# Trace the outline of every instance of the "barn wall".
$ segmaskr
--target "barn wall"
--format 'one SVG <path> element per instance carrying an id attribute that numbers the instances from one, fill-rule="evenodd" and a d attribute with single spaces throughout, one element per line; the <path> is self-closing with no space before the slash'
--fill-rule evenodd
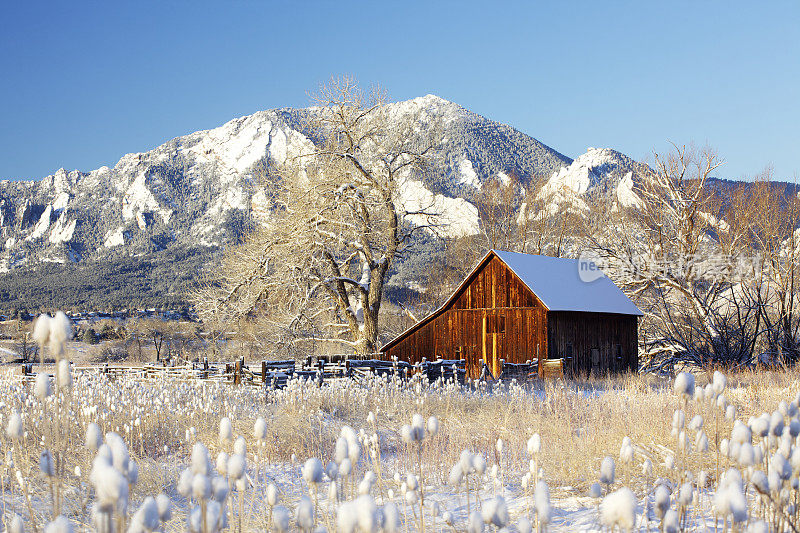
<path id="1" fill-rule="evenodd" d="M 637 317 L 628 315 L 569 312 L 550 312 L 548 316 L 548 341 L 550 358 L 566 357 L 568 353 L 568 344 L 572 344 L 572 360 L 565 364 L 565 370 L 572 375 L 584 375 L 592 372 L 596 373 L 617 372 L 638 369 Z M 592 349 L 598 349 L 599 357 L 598 362 L 593 361 Z"/>
<path id="2" fill-rule="evenodd" d="M 479 360 L 484 358 L 484 342 L 486 346 L 487 362 L 491 368 L 492 352 L 496 349 L 497 358 L 512 363 L 523 363 L 537 358 L 537 352 L 544 358 L 547 353 L 547 317 L 545 308 L 524 284 L 495 256 L 484 267 L 475 272 L 444 311 L 385 350 L 386 356 L 396 356 L 400 359 L 415 363 L 425 358 L 429 360 L 466 358 L 468 375 L 476 378 L 480 373 Z M 483 335 L 484 317 L 491 321 L 501 320 L 505 331 Z"/>

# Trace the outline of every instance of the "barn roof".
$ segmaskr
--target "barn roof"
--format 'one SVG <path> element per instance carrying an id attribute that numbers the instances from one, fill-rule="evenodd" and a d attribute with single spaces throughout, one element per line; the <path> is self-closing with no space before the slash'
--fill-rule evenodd
<path id="1" fill-rule="evenodd" d="M 633 302 L 608 278 L 599 270 L 597 279 L 589 282 L 582 281 L 579 276 L 578 260 L 495 250 L 490 250 L 478 263 L 444 304 L 382 347 L 381 352 L 386 350 L 417 329 L 445 312 L 479 271 L 495 256 L 505 263 L 532 293 L 537 296 L 548 311 L 568 311 L 606 313 L 641 316 L 643 314 Z"/>
<path id="2" fill-rule="evenodd" d="M 492 252 L 505 263 L 540 300 L 549 311 L 568 311 L 610 313 L 642 316 L 641 310 L 607 277 L 601 271 L 597 271 L 598 278 L 592 281 L 582 281 L 579 274 L 579 260 L 493 250 Z"/>

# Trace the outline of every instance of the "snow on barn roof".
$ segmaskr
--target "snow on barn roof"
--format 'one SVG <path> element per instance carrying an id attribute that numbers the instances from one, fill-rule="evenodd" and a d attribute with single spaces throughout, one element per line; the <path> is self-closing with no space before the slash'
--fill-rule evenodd
<path id="1" fill-rule="evenodd" d="M 611 313 L 642 316 L 642 312 L 638 308 L 615 284 L 600 271 L 596 271 L 597 278 L 592 281 L 583 281 L 579 274 L 579 260 L 493 250 L 492 252 L 498 256 L 541 301 L 549 311 L 569 311 Z"/>

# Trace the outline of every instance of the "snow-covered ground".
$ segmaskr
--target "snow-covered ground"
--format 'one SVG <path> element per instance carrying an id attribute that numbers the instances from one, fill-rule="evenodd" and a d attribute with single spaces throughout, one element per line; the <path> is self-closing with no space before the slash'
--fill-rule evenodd
<path id="1" fill-rule="evenodd" d="M 283 390 L 231 386 L 211 381 L 109 376 L 87 371 L 68 373 L 64 362 L 55 382 L 45 373 L 26 383 L 13 367 L 0 380 L 0 422 L 5 428 L 1 444 L 5 453 L 1 471 L 7 524 L 18 515 L 29 530 L 53 520 L 53 504 L 73 524 L 94 527 L 109 516 L 128 530 L 202 531 L 201 508 L 206 509 L 206 531 L 229 530 L 290 530 L 387 531 L 414 531 L 420 528 L 420 511 L 427 531 L 481 531 L 488 530 L 525 531 L 540 518 L 548 531 L 651 530 L 680 521 L 686 530 L 713 530 L 714 515 L 736 520 L 737 531 L 759 528 L 764 516 L 783 529 L 796 518 L 797 478 L 800 466 L 797 374 L 791 372 L 764 379 L 752 376 L 728 386 L 723 376 L 704 386 L 684 374 L 672 385 L 647 375 L 585 383 L 430 385 L 420 380 L 370 378 L 313 383 L 294 380 Z M 155 511 L 170 500 L 170 518 Z M 58 457 L 58 468 L 50 469 L 48 456 Z M 139 528 L 149 512 L 151 529 Z M 742 420 L 766 407 L 770 413 Z M 724 476 L 716 481 L 716 460 Z"/>

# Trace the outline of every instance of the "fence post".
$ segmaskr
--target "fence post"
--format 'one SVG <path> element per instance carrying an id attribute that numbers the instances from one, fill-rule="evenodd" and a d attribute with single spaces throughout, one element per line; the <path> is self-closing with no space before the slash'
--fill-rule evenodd
<path id="1" fill-rule="evenodd" d="M 261 366 L 262 379 L 262 383 L 266 383 L 267 375 L 267 365 L 266 361 L 262 361 Z"/>
<path id="2" fill-rule="evenodd" d="M 233 367 L 233 384 L 238 386 L 241 382 L 241 361 L 235 361 Z"/>

